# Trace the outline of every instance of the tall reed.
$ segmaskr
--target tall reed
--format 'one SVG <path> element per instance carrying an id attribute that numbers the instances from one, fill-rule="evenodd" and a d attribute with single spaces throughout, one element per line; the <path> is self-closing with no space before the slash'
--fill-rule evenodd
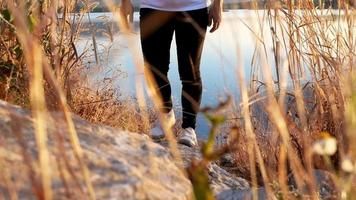
<path id="1" fill-rule="evenodd" d="M 268 132 L 272 130 L 272 135 L 264 133 L 265 142 L 260 139 L 249 143 L 265 144 L 268 140 L 272 141 L 273 134 L 277 134 L 278 142 L 275 146 L 269 146 L 270 150 L 262 147 L 261 152 L 272 152 L 279 157 L 279 163 L 274 163 L 274 167 L 267 165 L 267 169 L 261 169 L 269 172 L 268 177 L 273 180 L 274 173 L 279 173 L 277 181 L 282 192 L 283 198 L 289 198 L 286 173 L 291 172 L 296 180 L 299 189 L 306 185 L 309 189 L 308 195 L 313 199 L 317 199 L 317 191 L 314 173 L 314 168 L 323 168 L 337 174 L 343 173 L 341 163 L 353 153 L 349 146 L 356 141 L 350 140 L 353 136 L 347 129 L 350 114 L 355 112 L 349 105 L 352 101 L 352 92 L 346 93 L 343 88 L 349 88 L 345 81 L 350 79 L 353 75 L 354 57 L 354 52 L 356 52 L 354 31 L 355 11 L 347 2 L 339 2 L 339 9 L 326 8 L 321 9 L 309 1 L 290 1 L 283 4 L 270 2 L 261 17 L 261 21 L 256 28 L 250 27 L 256 37 L 256 56 L 252 66 L 254 72 L 251 76 L 252 83 L 248 93 L 252 97 L 258 95 L 267 96 L 267 102 L 263 102 L 272 128 L 264 131 Z M 318 142 L 325 140 L 329 137 L 337 138 L 338 152 L 331 157 L 332 162 L 325 162 L 325 159 L 319 159 L 314 149 Z M 272 45 L 272 54 L 267 48 L 267 41 L 260 38 L 266 38 L 266 29 L 271 30 L 267 35 L 271 37 Z M 265 186 L 273 183 L 263 178 Z M 244 114 L 246 124 L 247 116 L 254 116 L 250 112 L 249 115 Z M 288 97 L 293 99 L 292 104 L 287 102 Z M 337 176 L 335 181 L 339 182 L 342 176 Z M 337 189 L 344 192 L 344 185 Z M 258 129 L 258 123 L 254 123 L 253 126 Z M 262 161 L 256 161 L 260 165 L 264 166 Z M 240 88 L 244 88 L 244 84 L 240 82 Z M 263 21 L 267 21 L 267 27 L 265 27 Z M 328 136 L 321 136 L 327 131 Z M 243 101 L 246 96 L 242 93 Z M 259 11 L 255 15 L 262 15 Z M 267 163 L 268 156 L 264 159 Z M 356 157 L 351 157 L 354 162 Z M 249 128 L 245 132 L 251 132 Z M 254 134 L 264 134 L 258 132 Z"/>
<path id="2" fill-rule="evenodd" d="M 83 160 L 83 153 L 75 130 L 67 100 L 71 101 L 70 81 L 71 73 L 82 63 L 77 54 L 74 42 L 78 36 L 80 28 L 80 23 L 68 25 L 69 13 L 73 11 L 77 2 L 61 1 L 23 1 L 17 2 L 9 0 L 1 3 L 2 16 L 1 19 L 2 30 L 5 30 L 6 35 L 0 36 L 3 43 L 1 47 L 7 50 L 7 54 L 1 58 L 3 63 L 10 63 L 11 71 L 6 78 L 9 79 L 9 85 L 5 93 L 11 92 L 12 82 L 17 77 L 12 77 L 14 69 L 24 77 L 28 77 L 28 81 L 29 89 L 29 97 L 26 93 L 22 96 L 29 99 L 30 105 L 34 119 L 35 135 L 38 153 L 38 160 L 34 160 L 39 165 L 38 169 L 36 168 L 37 164 L 31 163 L 24 163 L 34 172 L 42 179 L 34 181 L 40 183 L 40 188 L 34 188 L 40 192 L 35 193 L 39 199 L 53 199 L 52 184 L 52 173 L 50 157 L 53 157 L 53 152 L 49 150 L 48 143 L 47 126 L 52 126 L 48 119 L 52 116 L 48 113 L 48 109 L 54 109 L 63 111 L 65 120 L 68 126 L 69 138 L 74 155 L 79 164 L 85 184 L 87 195 L 90 199 L 95 199 L 95 194 L 90 179 L 89 170 Z M 58 3 L 63 3 L 63 9 L 61 13 L 63 18 L 59 20 L 58 11 Z M 29 151 L 23 144 L 24 151 Z M 69 162 L 63 155 L 64 162 Z M 23 154 L 27 156 L 31 156 L 31 154 Z M 21 91 L 26 92 L 25 88 Z"/>

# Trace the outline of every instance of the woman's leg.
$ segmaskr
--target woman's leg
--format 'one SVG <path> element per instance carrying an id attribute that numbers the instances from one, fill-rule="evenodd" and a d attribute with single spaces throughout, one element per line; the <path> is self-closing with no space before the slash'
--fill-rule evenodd
<path id="1" fill-rule="evenodd" d="M 163 105 L 162 112 L 168 113 L 172 109 L 171 88 L 170 83 L 167 76 L 169 68 L 170 48 L 174 30 L 174 26 L 172 18 L 176 14 L 172 12 L 165 12 L 147 8 L 141 8 L 140 11 L 140 26 L 141 44 L 146 68 L 150 73 L 153 77 L 154 80 L 157 85 L 157 92 L 162 98 Z"/>
<path id="2" fill-rule="evenodd" d="M 200 75 L 200 63 L 204 40 L 208 23 L 208 12 L 207 8 L 180 13 L 178 18 L 176 16 L 175 25 L 176 40 L 177 46 L 177 51 L 179 70 L 180 78 L 182 82 L 182 94 L 183 120 L 182 128 L 186 128 L 190 127 L 195 129 L 196 123 L 196 116 L 199 110 L 202 93 L 202 83 Z"/>

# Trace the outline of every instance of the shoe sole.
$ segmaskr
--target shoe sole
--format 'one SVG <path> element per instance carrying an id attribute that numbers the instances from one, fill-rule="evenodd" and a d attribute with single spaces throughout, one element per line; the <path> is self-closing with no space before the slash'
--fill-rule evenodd
<path id="1" fill-rule="evenodd" d="M 189 140 L 185 139 L 181 139 L 177 142 L 180 144 L 181 144 L 185 145 L 189 147 L 193 147 L 197 145 L 195 144 Z"/>

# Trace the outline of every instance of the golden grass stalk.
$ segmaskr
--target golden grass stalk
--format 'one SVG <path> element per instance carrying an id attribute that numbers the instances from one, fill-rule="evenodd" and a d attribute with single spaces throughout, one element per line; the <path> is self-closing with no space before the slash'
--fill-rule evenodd
<path id="1" fill-rule="evenodd" d="M 41 174 L 44 199 L 52 199 L 51 178 L 50 162 L 49 157 L 49 152 L 47 144 L 47 133 L 46 126 L 47 113 L 44 94 L 43 81 L 42 55 L 41 49 L 38 45 L 34 45 L 31 52 L 34 53 L 30 56 L 33 58 L 33 62 L 28 62 L 28 65 L 32 67 L 33 72 L 30 82 L 30 97 L 31 105 L 34 117 L 35 123 L 36 142 L 38 147 L 40 172 Z"/>
<path id="2" fill-rule="evenodd" d="M 91 200 L 95 200 L 96 199 L 94 189 L 91 182 L 90 177 L 90 172 L 83 159 L 84 154 L 83 153 L 75 127 L 74 123 L 72 119 L 72 115 L 68 107 L 66 99 L 64 94 L 55 81 L 55 78 L 50 69 L 49 70 L 47 65 L 45 71 L 46 75 L 49 76 L 49 77 L 58 93 L 60 98 L 61 107 L 64 114 L 65 120 L 67 124 L 70 138 L 70 140 L 75 156 L 79 163 L 79 165 L 81 169 L 82 175 L 84 178 L 85 184 L 88 191 L 89 197 Z"/>
<path id="3" fill-rule="evenodd" d="M 257 182 L 257 178 L 255 160 L 256 156 L 259 164 L 259 168 L 262 174 L 263 180 L 265 184 L 266 192 L 269 194 L 273 194 L 273 193 L 269 185 L 269 179 L 266 170 L 264 162 L 253 130 L 253 126 L 251 121 L 251 117 L 249 101 L 248 91 L 247 87 L 245 83 L 244 68 L 242 67 L 238 67 L 238 77 L 242 102 L 241 101 L 242 106 L 242 110 L 244 121 L 244 128 L 247 134 L 248 140 L 248 149 L 250 169 L 252 184 L 252 189 L 253 199 L 258 199 L 258 195 L 257 190 L 258 187 Z M 242 61 L 242 55 L 240 58 L 239 66 L 243 66 Z M 239 55 L 241 55 L 239 48 L 235 48 Z"/>
<path id="4" fill-rule="evenodd" d="M 86 187 L 89 197 L 89 199 L 94 200 L 96 199 L 94 189 L 91 182 L 90 177 L 90 172 L 83 159 L 84 154 L 83 153 L 75 127 L 74 123 L 72 119 L 72 115 L 68 107 L 66 96 L 63 92 L 58 83 L 52 71 L 47 64 L 44 65 L 45 69 L 44 72 L 52 85 L 56 90 L 59 96 L 60 103 L 62 111 L 63 111 L 65 120 L 68 127 L 69 137 L 70 135 L 70 140 L 73 150 L 75 156 L 79 163 L 82 175 L 84 178 L 85 183 Z M 47 63 L 49 62 L 44 62 Z"/>
<path id="5" fill-rule="evenodd" d="M 79 163 L 86 185 L 90 199 L 95 199 L 95 195 L 94 190 L 91 184 L 89 171 L 83 160 L 83 152 L 80 146 L 73 122 L 67 104 L 66 99 L 64 94 L 58 85 L 57 80 L 52 73 L 52 69 L 49 69 L 48 62 L 46 59 L 39 40 L 34 33 L 40 30 L 43 22 L 38 22 L 39 16 L 33 16 L 33 34 L 29 29 L 26 21 L 27 17 L 24 14 L 25 7 L 24 3 L 17 5 L 10 1 L 7 1 L 7 5 L 15 17 L 16 32 L 20 40 L 23 50 L 28 68 L 30 72 L 30 94 L 31 106 L 35 120 L 35 133 L 39 156 L 39 162 L 43 197 L 38 197 L 42 199 L 51 199 L 52 197 L 50 161 L 49 160 L 49 151 L 47 145 L 47 138 L 46 125 L 48 116 L 45 99 L 44 88 L 44 81 L 43 74 L 45 74 L 47 78 L 55 89 L 59 96 L 62 109 L 64 113 L 70 136 L 70 139 L 75 156 Z"/>
<path id="6" fill-rule="evenodd" d="M 28 53 L 25 56 L 26 62 L 29 68 L 30 74 L 30 100 L 33 113 L 34 117 L 35 134 L 39 157 L 39 171 L 41 175 L 42 191 L 42 199 L 52 199 L 51 174 L 49 156 L 49 151 L 47 145 L 47 135 L 46 124 L 47 112 L 45 104 L 44 90 L 43 85 L 43 77 L 42 54 L 41 48 L 39 44 L 32 38 L 28 38 L 28 30 L 26 24 L 23 20 L 22 16 L 12 2 L 6 1 L 10 9 L 14 14 L 16 16 L 15 21 L 17 28 L 19 38 L 23 45 L 24 51 Z M 25 6 L 20 4 L 19 7 L 22 8 Z"/>

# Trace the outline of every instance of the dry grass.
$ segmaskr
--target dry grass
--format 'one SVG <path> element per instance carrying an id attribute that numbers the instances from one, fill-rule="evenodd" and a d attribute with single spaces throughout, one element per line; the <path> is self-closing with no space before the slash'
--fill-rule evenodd
<path id="1" fill-rule="evenodd" d="M 34 125 L 36 132 L 35 137 L 38 153 L 38 158 L 31 158 L 27 152 L 30 151 L 24 143 L 20 143 L 24 153 L 22 156 L 28 169 L 28 175 L 31 181 L 31 188 L 38 199 L 49 199 L 53 198 L 52 186 L 52 173 L 50 168 L 48 140 L 47 126 L 56 125 L 51 123 L 49 110 L 59 110 L 64 113 L 63 118 L 67 124 L 68 132 L 67 132 L 72 151 L 80 169 L 82 177 L 74 176 L 70 178 L 83 180 L 83 185 L 78 185 L 76 190 L 90 199 L 95 199 L 95 194 L 91 183 L 89 179 L 90 173 L 83 159 L 83 154 L 71 116 L 73 112 L 95 123 L 102 123 L 128 130 L 140 132 L 147 132 L 147 120 L 137 113 L 138 107 L 132 99 L 124 100 L 118 99 L 110 84 L 97 91 L 86 89 L 85 80 L 78 79 L 84 71 L 83 60 L 85 54 L 78 54 L 75 44 L 82 30 L 82 20 L 84 15 L 92 9 L 92 5 L 84 1 L 86 5 L 77 16 L 70 15 L 75 8 L 77 1 L 40 1 L 14 1 L 8 0 L 0 2 L 1 17 L 0 22 L 1 27 L 0 46 L 0 89 L 1 87 L 0 98 L 5 100 L 31 109 L 34 119 Z M 1 176 L 6 180 L 5 189 L 10 191 L 11 197 L 15 199 L 18 197 L 16 189 L 8 178 Z M 7 158 L 2 155 L 0 160 L 3 170 L 10 170 L 5 163 Z M 21 130 L 14 129 L 21 139 Z M 63 145 L 54 146 L 61 152 Z M 57 9 L 61 7 L 61 17 L 57 14 Z M 71 165 L 65 165 L 66 170 L 71 171 Z M 63 162 L 68 162 L 66 156 L 62 155 Z M 17 127 L 17 120 L 13 120 L 13 127 Z M 62 177 L 64 183 L 70 177 Z"/>
<path id="2" fill-rule="evenodd" d="M 335 175 L 334 181 L 340 194 L 352 196 L 355 192 L 348 187 L 356 183 L 338 184 L 347 177 L 354 177 L 342 169 L 342 163 L 346 159 L 356 160 L 352 148 L 354 144 L 354 129 L 346 128 L 354 124 L 348 119 L 355 111 L 348 106 L 353 102 L 350 82 L 345 82 L 354 76 L 355 54 L 356 50 L 355 41 L 355 10 L 344 2 L 340 2 L 340 10 L 319 10 L 308 1 L 300 1 L 295 4 L 288 2 L 284 5 L 272 4 L 262 17 L 268 21 L 273 48 L 273 55 L 269 54 L 264 40 L 262 23 L 257 26 L 255 34 L 257 43 L 255 56 L 252 65 L 254 73 L 251 78 L 252 81 L 249 88 L 241 80 L 240 85 L 242 97 L 241 111 L 244 117 L 241 128 L 241 139 L 235 148 L 236 163 L 235 172 L 248 179 L 255 185 L 278 185 L 279 191 L 278 196 L 284 198 L 291 198 L 288 194 L 287 176 L 293 174 L 299 187 L 306 185 L 309 189 L 306 195 L 313 199 L 317 198 L 317 192 L 313 175 L 313 169 L 322 169 L 330 171 Z M 337 138 L 338 151 L 331 156 L 317 154 L 312 150 L 315 143 L 325 140 L 325 136 Z M 267 55 L 275 59 L 275 64 L 269 64 Z M 244 73 L 239 71 L 240 79 Z M 264 100 L 255 102 L 259 98 Z"/>
<path id="3" fill-rule="evenodd" d="M 66 5 L 59 5 L 61 12 L 60 19 L 58 15 L 48 17 L 44 14 L 53 14 L 53 10 L 46 11 L 41 12 L 38 17 L 46 18 L 48 23 L 38 24 L 28 24 L 28 26 L 42 26 L 38 33 L 33 33 L 35 37 L 40 36 L 39 41 L 47 60 L 45 61 L 51 68 L 55 77 L 63 91 L 70 107 L 73 112 L 92 122 L 102 123 L 128 130 L 147 133 L 147 123 L 138 112 L 140 108 L 134 103 L 135 99 L 128 97 L 119 99 L 120 94 L 111 83 L 115 80 L 101 84 L 101 88 L 95 90 L 89 87 L 87 77 L 90 71 L 85 68 L 83 61 L 87 53 L 86 51 L 81 54 L 78 53 L 75 43 L 79 38 L 81 32 L 86 30 L 83 27 L 83 18 L 92 8 L 91 3 L 84 7 L 79 15 L 75 18 L 69 14 L 75 6 L 73 2 Z M 0 98 L 6 101 L 25 107 L 30 107 L 28 83 L 30 74 L 24 56 L 24 49 L 21 48 L 21 43 L 17 37 L 15 25 L 12 24 L 14 16 L 6 6 L 6 2 L 2 2 L 0 6 L 4 15 L 0 21 L 2 27 L 0 41 L 1 54 L 0 69 Z M 49 80 L 44 79 L 44 85 L 47 107 L 51 110 L 56 110 L 60 109 L 59 98 Z M 32 10 L 29 10 L 25 18 L 36 17 L 31 14 Z M 136 126 L 130 121 L 141 121 L 140 126 Z M 57 1 L 51 9 L 62 1 Z M 33 9 L 37 6 L 36 3 L 32 5 Z M 53 32 L 55 28 L 60 30 L 58 31 Z M 128 115 L 133 112 L 137 114 Z M 51 24 L 50 20 L 54 20 Z"/>
<path id="4" fill-rule="evenodd" d="M 354 71 L 356 46 L 355 29 L 355 10 L 344 1 L 339 1 L 340 7 L 335 13 L 328 9 L 320 10 L 309 1 L 299 1 L 295 4 L 289 0 L 284 5 L 271 2 L 262 19 L 268 20 L 272 38 L 274 64 L 269 63 L 267 45 L 263 38 L 263 25 L 259 23 L 253 34 L 256 38 L 257 44 L 254 59 L 251 66 L 253 72 L 249 86 L 245 85 L 243 67 L 239 67 L 239 86 L 242 99 L 240 110 L 243 117 L 237 124 L 240 128 L 230 131 L 240 135 L 238 143 L 234 140 L 232 147 L 237 161 L 235 170 L 242 176 L 250 180 L 254 188 L 264 184 L 269 195 L 284 199 L 292 198 L 289 194 L 288 175 L 293 173 L 298 188 L 306 185 L 309 189 L 306 195 L 313 199 L 317 199 L 317 191 L 313 174 L 314 168 L 321 168 L 331 172 L 338 191 L 347 198 L 356 195 L 352 183 L 356 171 L 348 172 L 341 165 L 346 160 L 351 160 L 355 168 L 356 150 L 355 128 L 356 124 L 355 75 Z M 84 70 L 82 59 L 85 54 L 79 55 L 74 45 L 81 31 L 81 19 L 93 7 L 88 3 L 76 19 L 68 14 L 73 11 L 76 1 L 55 1 L 49 6 L 48 1 L 15 3 L 10 0 L 0 2 L 2 13 L 0 21 L 0 98 L 32 109 L 35 120 L 37 146 L 39 154 L 38 160 L 28 160 L 24 154 L 30 172 L 37 175 L 32 177 L 34 191 L 39 199 L 50 199 L 52 195 L 45 119 L 49 117 L 48 110 L 62 110 L 69 129 L 71 146 L 81 169 L 85 182 L 86 194 L 92 199 L 96 199 L 89 178 L 89 173 L 82 159 L 82 153 L 71 118 L 71 111 L 94 123 L 101 123 L 132 131 L 148 133 L 150 111 L 143 97 L 143 85 L 137 84 L 137 99 L 121 99 L 112 85 L 104 85 L 96 90 L 87 89 L 79 75 Z M 317 155 L 312 148 L 315 143 L 325 141 L 326 137 L 337 139 L 338 151 L 331 156 L 325 154 Z M 138 71 L 143 71 L 137 51 L 128 37 L 128 42 L 135 59 L 135 65 Z M 177 152 L 173 134 L 163 123 L 163 127 L 168 134 L 173 153 Z M 220 155 L 211 151 L 212 138 L 208 143 L 204 150 L 207 156 Z M 157 111 L 161 104 L 159 96 L 153 92 L 151 96 Z M 117 16 L 120 27 L 126 35 L 130 34 L 121 17 Z M 55 14 L 61 3 L 63 15 L 61 19 Z M 213 159 L 209 158 L 196 168 L 202 169 Z M 156 83 L 148 77 L 148 87 L 152 89 Z M 8 190 L 16 193 L 10 183 Z M 158 118 L 163 121 L 160 114 Z"/>
<path id="5" fill-rule="evenodd" d="M 137 102 L 133 97 L 128 97 L 123 99 L 119 99 L 120 94 L 119 96 L 114 89 L 108 89 L 102 88 L 96 91 L 82 87 L 75 90 L 77 92 L 72 96 L 74 104 L 72 105 L 74 113 L 91 122 L 103 124 L 118 128 L 123 130 L 127 130 L 133 132 L 148 134 L 149 132 L 149 117 L 144 116 L 151 115 L 148 110 L 146 115 L 142 114 L 145 112 L 140 112 L 140 108 L 138 107 Z"/>

